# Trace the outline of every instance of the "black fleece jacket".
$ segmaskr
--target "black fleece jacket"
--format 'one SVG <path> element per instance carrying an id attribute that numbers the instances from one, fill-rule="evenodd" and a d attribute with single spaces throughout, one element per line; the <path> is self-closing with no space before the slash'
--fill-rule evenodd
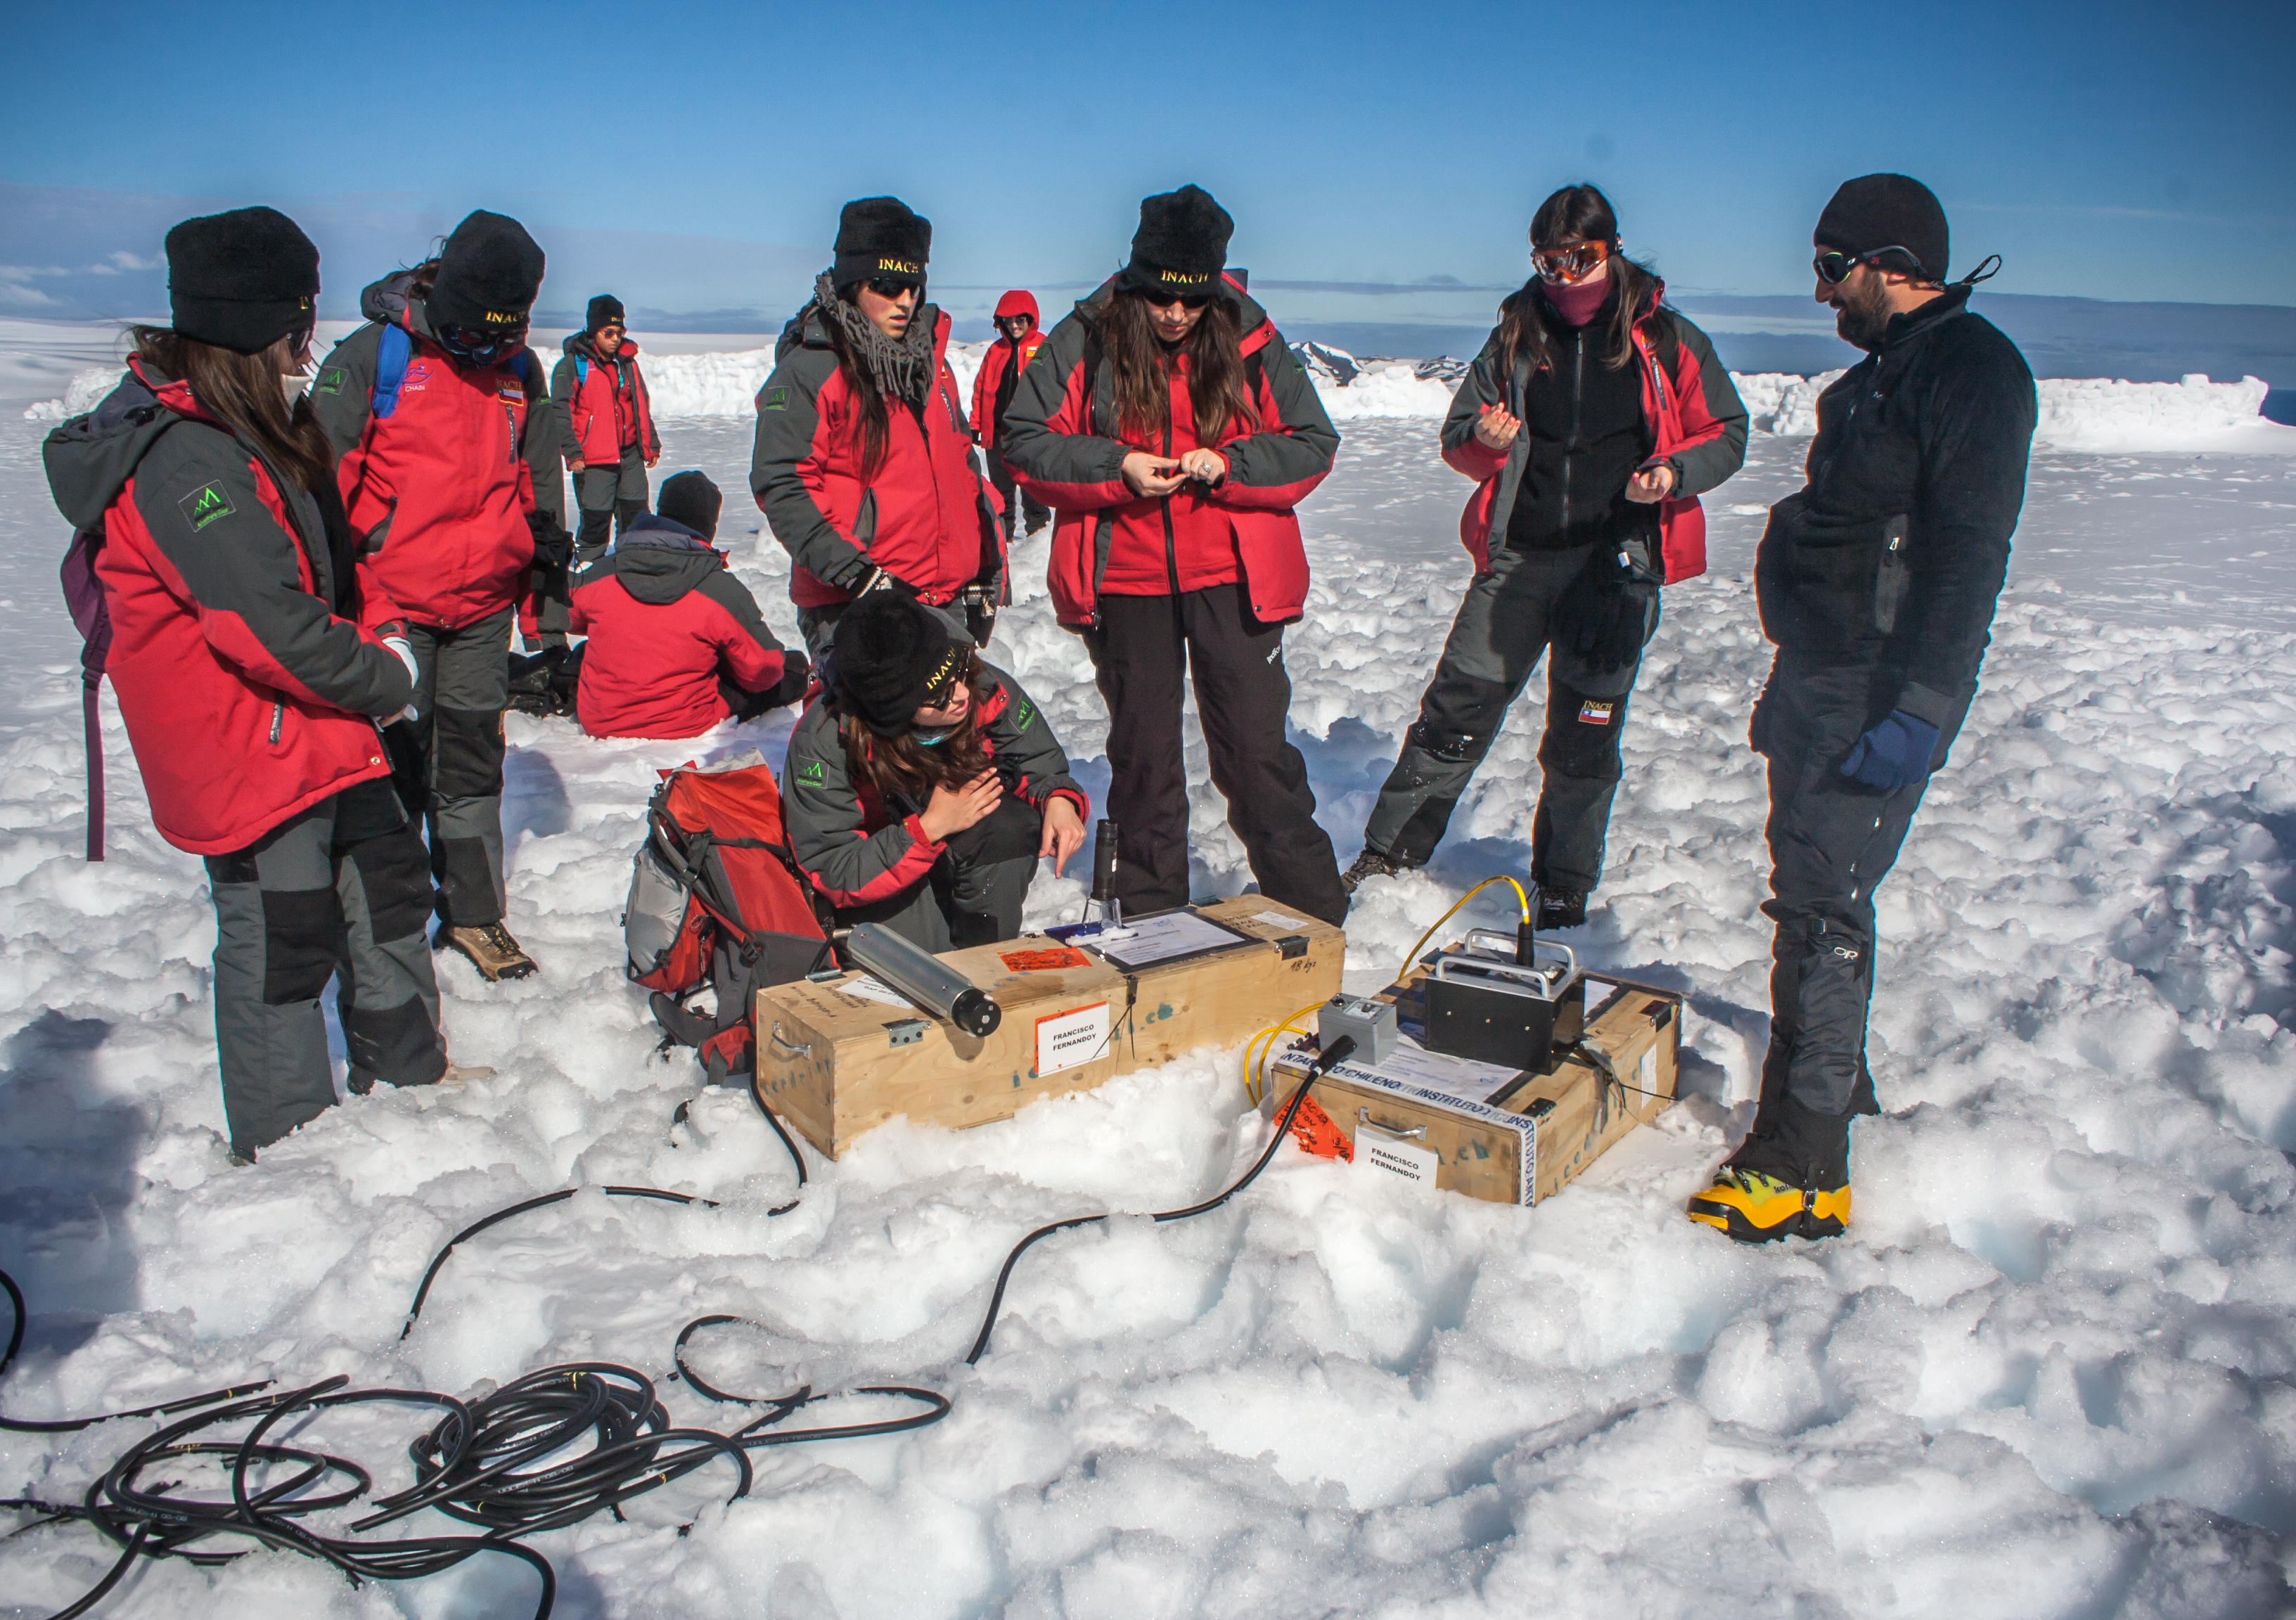
<path id="1" fill-rule="evenodd" d="M 1827 388 L 1818 402 L 1819 430 L 1807 458 L 1808 487 L 1775 506 L 1757 555 L 1758 597 L 1765 632 L 1787 659 L 1811 667 L 1876 666 L 1900 671 L 1903 685 L 1894 707 L 1941 726 L 1973 691 L 2021 506 L 2038 404 L 2031 374 L 2017 348 L 1988 321 L 1968 311 L 1965 286 L 1890 321 L 1879 348 Z"/>

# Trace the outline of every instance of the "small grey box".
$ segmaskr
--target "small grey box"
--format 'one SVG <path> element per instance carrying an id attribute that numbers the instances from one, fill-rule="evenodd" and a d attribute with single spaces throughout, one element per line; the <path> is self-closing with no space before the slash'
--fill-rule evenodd
<path id="1" fill-rule="evenodd" d="M 1368 997 L 1340 995 L 1324 1003 L 1317 1011 L 1318 1046 L 1326 1051 L 1341 1036 L 1352 1036 L 1357 1045 L 1349 1061 L 1373 1067 L 1382 1061 L 1395 1047 L 1398 1035 L 1397 1010 L 1393 1003 Z"/>

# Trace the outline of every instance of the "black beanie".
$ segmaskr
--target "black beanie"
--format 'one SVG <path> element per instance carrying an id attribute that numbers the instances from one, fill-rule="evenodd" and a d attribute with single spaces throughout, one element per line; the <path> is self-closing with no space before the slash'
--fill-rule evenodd
<path id="1" fill-rule="evenodd" d="M 1119 279 L 1119 289 L 1148 290 L 1169 295 L 1209 294 L 1217 290 L 1234 225 L 1231 216 L 1206 192 L 1193 184 L 1176 191 L 1143 199 L 1140 207 L 1140 224 L 1132 242 L 1130 259 Z"/>
<path id="2" fill-rule="evenodd" d="M 1946 214 L 1934 194 L 1919 181 L 1898 174 L 1867 175 L 1841 184 L 1825 208 L 1812 237 L 1816 246 L 1857 256 L 1895 246 L 1908 250 L 1917 261 L 1915 268 L 1923 280 L 1943 282 L 1948 269 L 1949 240 Z M 1906 265 L 1882 260 L 1879 267 L 1906 269 Z"/>
<path id="3" fill-rule="evenodd" d="M 656 515 L 683 526 L 708 539 L 714 539 L 722 505 L 722 494 L 703 471 L 689 470 L 672 476 L 662 483 L 656 500 Z"/>
<path id="4" fill-rule="evenodd" d="M 931 224 L 892 196 L 850 200 L 842 209 L 835 243 L 832 283 L 840 290 L 868 279 L 883 278 L 921 287 L 924 283 L 931 236 Z"/>
<path id="5" fill-rule="evenodd" d="M 626 324 L 626 313 L 621 301 L 611 295 L 602 294 L 589 299 L 586 315 L 586 334 L 594 335 L 610 322 Z"/>
<path id="6" fill-rule="evenodd" d="M 272 208 L 258 206 L 185 220 L 173 226 L 165 238 L 173 328 L 186 338 L 243 354 L 258 353 L 280 338 L 307 331 L 316 323 L 315 299 L 320 289 L 317 249 L 292 220 Z"/>
<path id="7" fill-rule="evenodd" d="M 468 331 L 507 331 L 524 325 L 545 274 L 545 254 L 518 221 L 487 210 L 473 210 L 446 241 L 436 280 L 427 301 L 433 329 L 450 324 Z"/>
<path id="8" fill-rule="evenodd" d="M 938 686 L 965 667 L 965 651 L 955 645 L 948 624 L 939 614 L 897 591 L 882 590 L 865 594 L 840 618 L 833 634 L 832 660 L 840 693 L 848 712 L 858 716 L 877 736 L 898 737 L 913 730 L 914 713 Z"/>

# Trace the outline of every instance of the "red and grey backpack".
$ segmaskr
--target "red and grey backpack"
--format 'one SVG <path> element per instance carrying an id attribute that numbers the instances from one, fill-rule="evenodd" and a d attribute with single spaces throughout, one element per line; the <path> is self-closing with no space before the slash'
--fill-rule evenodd
<path id="1" fill-rule="evenodd" d="M 648 806 L 648 838 L 637 851 L 624 922 L 629 979 L 652 992 L 650 1005 L 669 1043 L 696 1047 L 712 1084 L 744 1081 L 756 1068 L 750 1004 L 756 989 L 787 983 L 832 965 L 830 941 L 787 849 L 777 784 L 769 767 L 753 753 L 726 765 L 668 770 Z M 715 991 L 714 1012 L 687 1005 L 706 986 Z"/>

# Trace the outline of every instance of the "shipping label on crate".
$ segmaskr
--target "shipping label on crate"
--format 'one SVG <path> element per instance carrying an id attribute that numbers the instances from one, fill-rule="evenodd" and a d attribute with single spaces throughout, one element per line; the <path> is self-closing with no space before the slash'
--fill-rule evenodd
<path id="1" fill-rule="evenodd" d="M 1110 1006 L 1105 1001 L 1078 1009 L 1037 1019 L 1035 1071 L 1040 1078 L 1091 1062 L 1106 1044 L 1110 1030 Z"/>
<path id="2" fill-rule="evenodd" d="M 1359 1166 L 1371 1167 L 1432 1190 L 1435 1187 L 1441 1157 L 1433 1149 L 1406 1141 L 1382 1138 L 1359 1126 L 1355 1143 L 1354 1162 Z"/>

